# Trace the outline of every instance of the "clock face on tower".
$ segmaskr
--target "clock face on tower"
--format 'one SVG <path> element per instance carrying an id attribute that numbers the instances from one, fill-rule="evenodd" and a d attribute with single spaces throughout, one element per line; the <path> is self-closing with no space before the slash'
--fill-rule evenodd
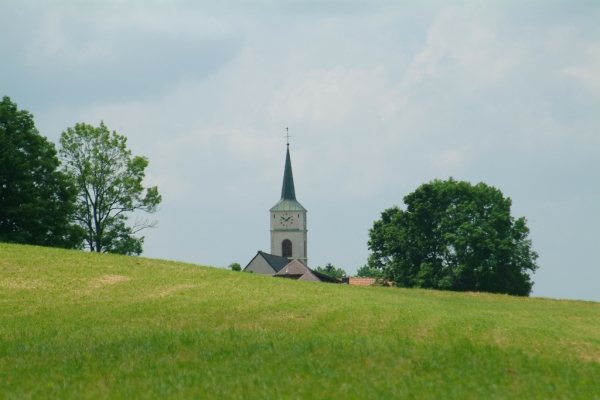
<path id="1" fill-rule="evenodd" d="M 293 215 L 288 213 L 285 213 L 281 215 L 279 221 L 282 226 L 288 228 L 286 227 L 290 227 L 293 223 L 294 222 Z"/>

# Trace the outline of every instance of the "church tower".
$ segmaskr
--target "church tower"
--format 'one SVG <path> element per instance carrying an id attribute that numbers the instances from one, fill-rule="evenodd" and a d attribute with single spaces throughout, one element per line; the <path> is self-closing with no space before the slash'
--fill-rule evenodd
<path id="1" fill-rule="evenodd" d="M 307 211 L 296 199 L 290 156 L 289 145 L 288 142 L 281 196 L 279 202 L 273 206 L 270 210 L 271 254 L 298 260 L 307 265 Z"/>

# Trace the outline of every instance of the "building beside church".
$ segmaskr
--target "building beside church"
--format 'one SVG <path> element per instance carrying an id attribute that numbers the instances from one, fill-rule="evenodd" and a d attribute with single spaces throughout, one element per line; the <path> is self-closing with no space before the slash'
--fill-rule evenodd
<path id="1" fill-rule="evenodd" d="M 265 275 L 269 275 L 273 276 L 281 270 L 290 263 L 290 260 L 287 258 L 263 252 L 264 251 L 258 251 L 257 253 L 244 269 L 244 271 Z"/>
<path id="2" fill-rule="evenodd" d="M 258 251 L 256 255 L 244 269 L 244 271 L 252 271 L 253 273 L 297 280 L 316 282 L 343 283 L 339 279 L 333 278 L 327 275 L 314 271 L 297 259 L 291 261 L 288 258 Z"/>
<path id="3" fill-rule="evenodd" d="M 289 146 L 288 142 L 287 147 L 283 181 L 280 200 L 269 210 L 270 224 L 270 253 L 259 251 L 244 269 L 244 271 L 279 277 L 317 282 L 324 282 L 341 283 L 341 280 L 313 271 L 308 267 L 307 218 L 307 210 L 297 201 L 295 192 Z"/>

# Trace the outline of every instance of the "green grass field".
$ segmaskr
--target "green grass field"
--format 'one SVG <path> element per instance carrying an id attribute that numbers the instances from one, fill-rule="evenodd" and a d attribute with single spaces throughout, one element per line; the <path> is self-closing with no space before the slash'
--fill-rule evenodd
<path id="1" fill-rule="evenodd" d="M 0 398 L 303 398 L 600 398 L 600 303 L 513 297 L 498 295 L 308 283 L 159 260 L 0 244 Z"/>

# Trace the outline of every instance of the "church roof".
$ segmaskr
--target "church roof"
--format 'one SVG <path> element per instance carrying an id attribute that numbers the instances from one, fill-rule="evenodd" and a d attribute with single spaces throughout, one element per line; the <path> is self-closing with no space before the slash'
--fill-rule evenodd
<path id="1" fill-rule="evenodd" d="M 290 156 L 289 145 L 288 146 L 286 156 L 285 168 L 281 194 L 281 198 L 277 204 L 272 207 L 270 211 L 307 211 L 296 199 L 294 183 Z"/>

